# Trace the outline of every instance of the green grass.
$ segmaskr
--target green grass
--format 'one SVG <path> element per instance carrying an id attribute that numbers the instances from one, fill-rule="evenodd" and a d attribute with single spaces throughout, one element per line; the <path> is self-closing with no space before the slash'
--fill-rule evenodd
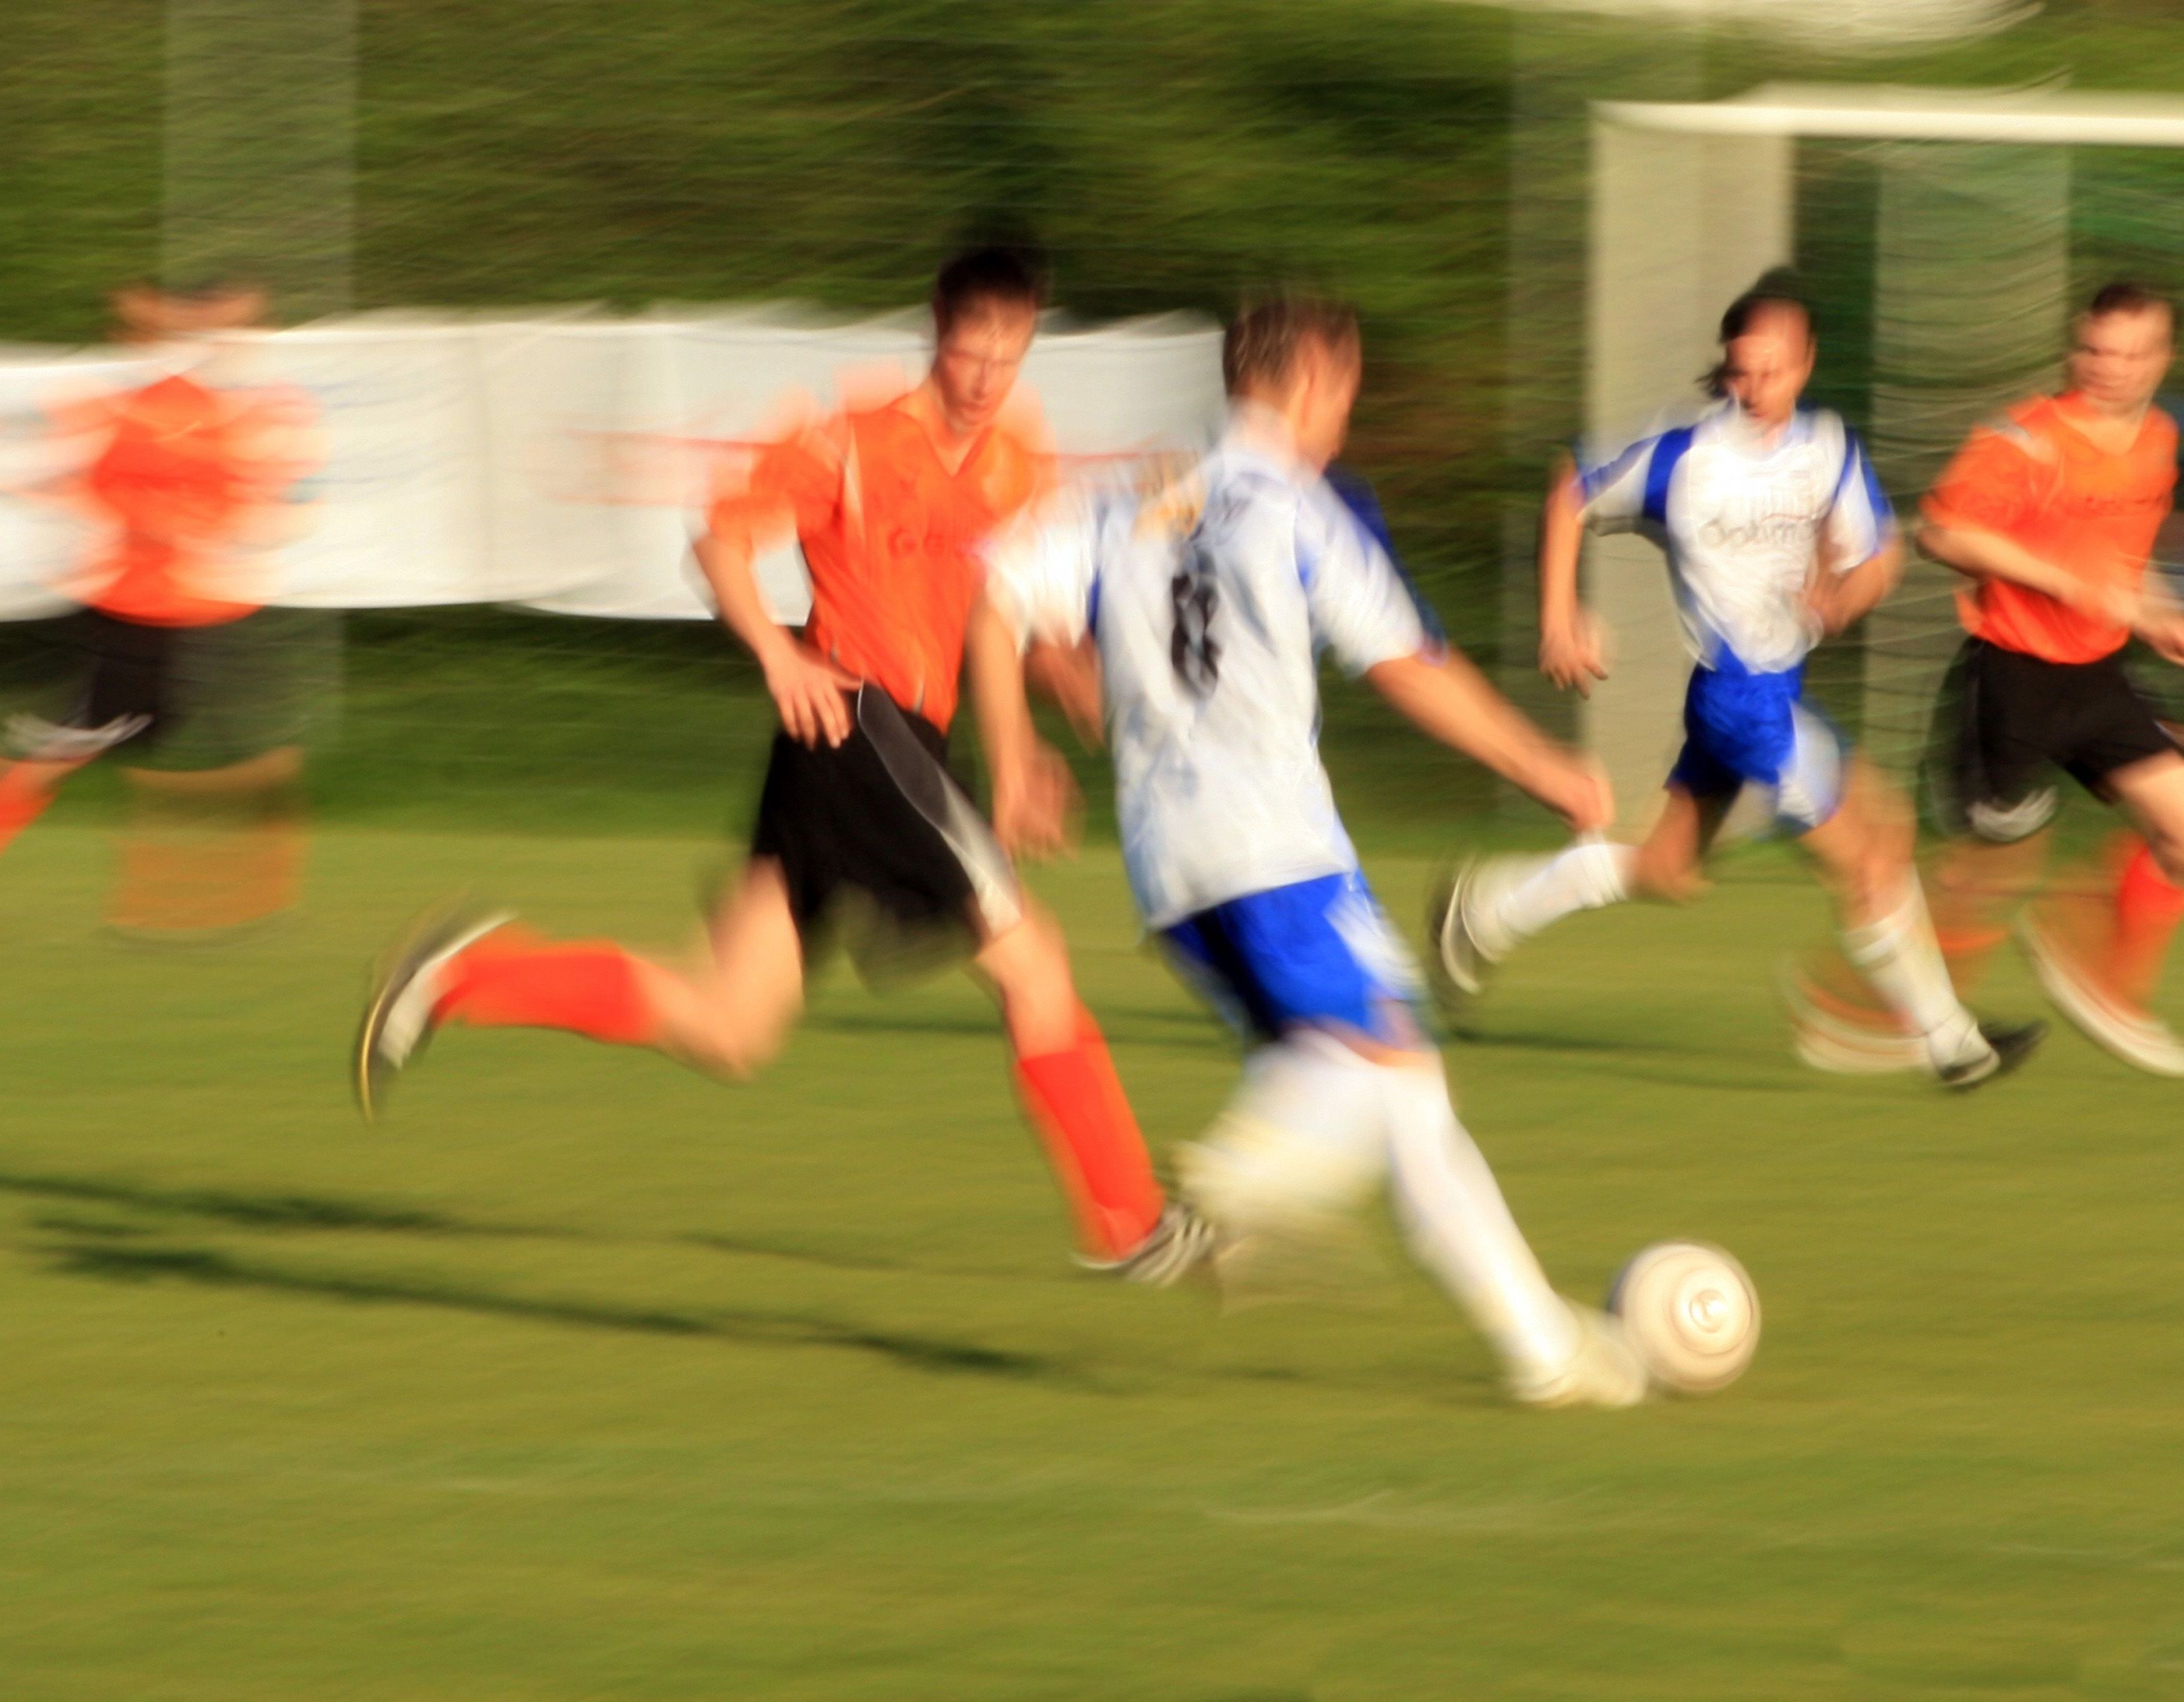
<path id="1" fill-rule="evenodd" d="M 2019 1081 L 1960 1101 L 1905 1082 L 1834 1082 L 1799 1073 L 1766 996 L 1774 951 L 1818 932 L 1819 904 L 1770 852 L 1731 860 L 1712 900 L 1687 914 L 1635 909 L 1574 921 L 1513 967 L 1454 1064 L 1462 1105 L 1557 1280 L 1590 1293 L 1631 1248 L 1670 1233 L 1717 1237 L 1747 1259 L 1766 1299 L 1768 1341 L 1751 1376 L 1719 1399 L 1621 1415 L 1529 1415 L 1501 1404 L 1481 1346 L 1407 1268 L 1350 1305 L 1217 1314 L 1203 1294 L 1127 1293 L 1071 1272 L 1061 1213 L 1013 1110 L 989 1015 L 957 980 L 881 1003 L 832 978 L 779 1068 L 744 1090 L 555 1035 L 446 1035 L 376 1132 L 352 1120 L 341 1069 L 364 957 L 416 906 L 468 880 L 508 897 L 554 930 L 675 938 L 702 843 L 326 832 L 300 927 L 220 954 L 132 953 L 96 933 L 108 849 L 96 829 L 45 825 L 0 865 L 5 1136 L 0 1143 L 0 1631 L 8 1695 L 37 1699 L 816 1698 L 1361 1702 L 1440 1697 L 2165 1696 L 2184 1692 L 2176 1088 L 2130 1075 L 2064 1033 Z M 1197 1128 L 1233 1079 L 1229 1048 L 1137 946 L 1111 851 L 1041 876 L 1157 1146 Z M 1412 913 L 1425 864 L 1375 860 L 1391 909 Z M 1992 1002 L 2025 1010 L 2031 989 L 2010 965 Z"/>

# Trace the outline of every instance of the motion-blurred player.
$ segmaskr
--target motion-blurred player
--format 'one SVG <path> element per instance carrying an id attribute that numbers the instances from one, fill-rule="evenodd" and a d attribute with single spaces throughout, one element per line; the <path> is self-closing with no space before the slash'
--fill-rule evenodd
<path id="1" fill-rule="evenodd" d="M 302 726 L 307 718 L 292 614 L 264 608 L 269 547 L 285 539 L 302 509 L 292 492 L 319 458 L 310 404 L 299 391 L 250 382 L 227 368 L 213 340 L 257 323 L 265 308 L 263 292 L 244 283 L 218 283 L 186 291 L 132 286 L 114 300 L 122 336 L 164 370 L 127 392 L 54 405 L 54 430 L 95 445 L 86 464 L 43 492 L 75 508 L 92 528 L 92 547 L 75 582 L 60 587 L 84 605 L 70 633 L 85 659 L 81 690 L 70 712 L 56 720 L 20 715 L 8 727 L 17 760 L 0 769 L 0 849 L 37 818 L 70 777 L 92 761 L 115 756 L 126 762 L 142 820 L 241 826 L 241 833 L 176 836 L 198 854 L 182 861 L 164 832 L 129 839 L 111 920 L 138 936 L 203 937 L 281 909 L 292 894 L 300 848 Z"/>
<path id="2" fill-rule="evenodd" d="M 2121 652 L 2135 634 L 2168 661 L 2184 661 L 2184 611 L 2145 568 L 2171 501 L 2176 474 L 2177 428 L 2153 400 L 2173 358 L 2173 308 L 2134 284 L 2102 289 L 2075 323 L 2068 391 L 2031 399 L 1975 431 L 1928 497 L 1920 542 L 1929 553 L 1976 582 L 1960 601 L 1969 634 L 1953 667 L 1936 726 L 1944 810 L 1955 833 L 1936 870 L 1936 913 L 1960 982 L 1975 975 L 2001 937 L 2008 909 L 2037 882 L 2058 803 L 2055 768 L 2127 814 L 2138 832 L 2114 844 L 2099 865 L 2027 911 L 2020 934 L 2049 997 L 2088 1037 L 2140 1069 L 2184 1076 L 2184 1043 L 2148 1009 L 2166 948 L 2184 909 L 2184 759 L 2125 672 Z"/>
<path id="3" fill-rule="evenodd" d="M 806 971 L 837 923 L 866 921 L 868 946 L 944 943 L 963 952 L 999 1000 L 1022 1093 L 1074 1206 L 1085 1257 L 1138 1280 L 1171 1281 L 1206 1249 L 1204 1226 L 1165 1203 L 1097 1026 L 1078 1000 L 1059 928 L 1022 891 L 992 833 L 945 767 L 946 731 L 956 708 L 967 620 L 979 589 L 978 542 L 1034 496 L 1049 477 L 1046 457 L 1004 414 L 1042 307 L 1043 281 L 1034 267 L 1007 250 L 978 249 L 943 268 L 933 294 L 935 354 L 923 382 L 880 406 L 846 411 L 762 453 L 746 488 L 714 504 L 699 554 L 725 622 L 760 660 L 779 720 L 744 873 L 711 919 L 710 962 L 684 973 L 605 943 L 550 944 L 503 923 L 451 921 L 426 929 L 403 952 L 374 995 L 359 1037 L 356 1086 L 367 1116 L 436 1028 L 445 1024 L 557 1027 L 613 1043 L 647 1047 L 729 1077 L 747 1076 L 776 1053 L 801 1008 Z M 751 568 L 758 553 L 793 533 L 811 576 L 813 611 L 800 637 L 776 624 L 762 604 Z M 1023 761 L 1058 803 L 1067 771 L 1049 751 Z"/>
<path id="4" fill-rule="evenodd" d="M 1433 737 L 1475 756 L 1587 830 L 1613 813 L 1605 778 L 1533 729 L 1461 659 L 1432 648 L 1406 589 L 1384 553 L 1320 476 L 1343 439 L 1361 369 L 1357 322 L 1346 309 L 1280 298 L 1246 310 L 1228 331 L 1223 358 L 1234 413 L 1219 446 L 1184 476 L 1146 490 L 1099 492 L 1001 539 L 971 643 L 993 659 L 974 671 L 994 771 L 995 823 L 1006 843 L 1035 848 L 1056 835 L 1014 658 L 1024 641 L 1095 643 L 1116 770 L 1123 854 L 1137 906 L 1181 971 L 1256 1042 L 1242 1085 L 1214 1128 L 1182 1154 L 1183 1193 L 1236 1254 L 1319 1226 L 1388 1177 L 1417 1256 L 1471 1315 L 1501 1354 L 1516 1397 L 1533 1404 L 1626 1405 L 1644 1397 L 1646 1379 L 1613 1321 L 1568 1305 L 1551 1289 L 1451 1104 L 1438 1056 L 1420 1035 L 1411 963 L 1364 882 L 1317 754 L 1317 652 L 1324 647 Z"/>
<path id="5" fill-rule="evenodd" d="M 1836 900 L 1844 948 L 1919 1044 L 1928 1067 L 1948 1086 L 1966 1088 L 2015 1065 L 2037 1041 L 2039 1027 L 1982 1027 L 1958 1001 L 1942 962 L 1914 867 L 1908 821 L 1877 774 L 1801 700 L 1804 657 L 1822 636 L 1843 630 L 1887 593 L 1901 559 L 1893 516 L 1857 437 L 1833 412 L 1798 406 L 1818 351 L 1808 309 L 1784 282 L 1769 279 L 1734 303 L 1721 322 L 1724 358 L 1712 381 L 1719 404 L 1691 426 L 1648 437 L 1597 464 L 1562 471 L 1547 498 L 1540 544 L 1541 670 L 1559 686 L 1580 689 L 1607 673 L 1602 636 L 1576 597 L 1581 531 L 1638 530 L 1662 544 L 1695 666 L 1685 704 L 1685 745 L 1669 777 L 1663 813 L 1640 846 L 1583 842 L 1547 858 L 1495 859 L 1468 866 L 1438 898 L 1429 921 L 1446 983 L 1458 998 L 1479 993 L 1487 971 L 1525 939 L 1569 914 L 1635 898 L 1686 898 L 1730 805 L 1747 783 L 1770 789 L 1776 816 L 1814 859 Z"/>

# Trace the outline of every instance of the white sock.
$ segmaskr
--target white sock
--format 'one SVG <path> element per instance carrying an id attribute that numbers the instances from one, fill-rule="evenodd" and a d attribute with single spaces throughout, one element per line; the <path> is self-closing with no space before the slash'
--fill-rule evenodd
<path id="1" fill-rule="evenodd" d="M 1221 1226 L 1240 1232 L 1299 1229 L 1354 1206 L 1381 1179 L 1386 1160 L 1386 1106 L 1380 1082 L 1384 1071 L 1330 1036 L 1301 1030 L 1252 1054 L 1237 1091 L 1202 1139 L 1181 1147 L 1176 1154 L 1184 1191 L 1197 1210 Z"/>
<path id="2" fill-rule="evenodd" d="M 1560 1368 L 1579 1347 L 1576 1325 L 1567 1305 L 1554 1293 L 1509 1210 L 1490 1167 L 1456 1115 L 1437 1058 L 1412 1065 L 1383 1066 L 1393 1184 L 1400 1216 L 1413 1252 L 1507 1360 L 1528 1367 Z"/>
<path id="3" fill-rule="evenodd" d="M 1925 1038 L 1930 1059 L 1939 1066 L 1978 1053 L 1986 1043 L 1978 1032 L 1976 1022 L 1958 998 L 1937 944 L 1918 881 L 1914 876 L 1897 908 L 1869 926 L 1843 929 L 1841 937 L 1847 955 L 1864 973 L 1892 1010 Z"/>
<path id="4" fill-rule="evenodd" d="M 1537 861 L 1524 872 L 1514 871 L 1482 905 L 1485 938 L 1480 943 L 1489 950 L 1505 950 L 1576 911 L 1607 906 L 1628 898 L 1635 856 L 1634 847 L 1604 842 L 1580 843 Z"/>

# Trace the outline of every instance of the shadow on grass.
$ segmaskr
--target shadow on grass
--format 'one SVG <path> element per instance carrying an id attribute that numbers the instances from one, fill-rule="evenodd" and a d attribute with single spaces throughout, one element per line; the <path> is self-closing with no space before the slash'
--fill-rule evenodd
<path id="1" fill-rule="evenodd" d="M 486 1225 L 415 1208 L 376 1206 L 337 1198 L 293 1193 L 252 1193 L 223 1190 L 176 1190 L 126 1182 L 60 1175 L 0 1172 L 0 1193 L 118 1206 L 170 1215 L 195 1216 L 261 1230 L 367 1231 L 448 1236 L 565 1238 L 573 1232 L 551 1228 Z"/>
<path id="2" fill-rule="evenodd" d="M 200 1249 L 142 1249 L 104 1243 L 48 1248 L 53 1263 L 63 1274 L 115 1282 L 178 1282 L 206 1288 L 296 1294 L 350 1303 L 410 1305 L 569 1327 L 660 1336 L 870 1353 L 916 1371 L 1026 1380 L 1075 1381 L 1068 1368 L 1047 1358 L 960 1342 L 842 1325 L 822 1320 L 746 1312 L 705 1313 L 629 1307 L 581 1300 L 533 1299 L 445 1284 L 374 1276 L 346 1276 L 301 1271 Z"/>

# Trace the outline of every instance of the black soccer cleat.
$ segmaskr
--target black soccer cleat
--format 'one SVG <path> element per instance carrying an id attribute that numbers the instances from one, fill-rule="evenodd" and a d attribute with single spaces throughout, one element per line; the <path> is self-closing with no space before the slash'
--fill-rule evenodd
<path id="1" fill-rule="evenodd" d="M 2045 1021 L 2033 1020 L 2020 1024 L 1980 1023 L 1978 1031 L 1990 1049 L 1986 1054 L 1964 1062 L 1936 1071 L 1943 1086 L 1957 1091 L 1968 1090 L 2013 1072 L 2028 1059 L 2043 1040 L 2048 1029 Z"/>
<path id="2" fill-rule="evenodd" d="M 449 909 L 436 912 L 420 922 L 395 949 L 376 982 L 359 1026 L 353 1056 L 353 1087 L 360 1112 L 367 1122 L 376 1122 L 393 1078 L 422 1054 L 438 1023 L 434 1010 L 442 994 L 442 971 L 457 954 L 512 920 L 505 911 L 482 917 L 473 911 Z"/>

